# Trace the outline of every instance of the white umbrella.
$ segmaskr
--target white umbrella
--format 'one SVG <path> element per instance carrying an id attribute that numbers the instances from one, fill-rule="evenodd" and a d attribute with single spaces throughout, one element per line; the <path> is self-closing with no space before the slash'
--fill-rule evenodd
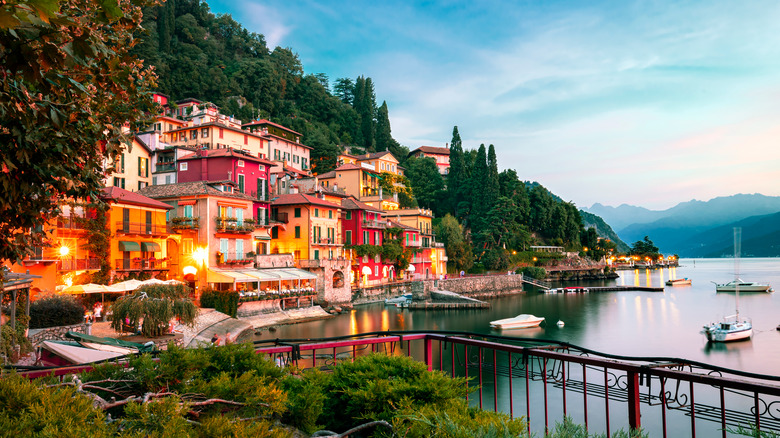
<path id="1" fill-rule="evenodd" d="M 132 279 L 128 280 L 108 286 L 108 291 L 118 292 L 122 292 L 133 291 L 144 284 L 141 280 Z"/>
<path id="2" fill-rule="evenodd" d="M 98 284 L 93 284 L 89 283 L 91 284 L 74 285 L 66 288 L 62 290 L 62 294 L 88 294 L 95 293 L 110 292 L 111 290 L 106 286 Z"/>
<path id="3" fill-rule="evenodd" d="M 169 284 L 165 281 L 154 278 L 151 278 L 142 282 L 143 285 L 152 285 Z"/>

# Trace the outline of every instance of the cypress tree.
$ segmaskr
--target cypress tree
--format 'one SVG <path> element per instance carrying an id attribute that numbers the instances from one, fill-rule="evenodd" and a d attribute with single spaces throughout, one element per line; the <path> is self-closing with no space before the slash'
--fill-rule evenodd
<path id="1" fill-rule="evenodd" d="M 379 151 L 389 151 L 393 141 L 391 133 L 391 129 L 386 101 L 383 101 L 383 104 L 379 107 L 377 115 L 376 132 L 376 149 Z M 395 157 L 399 159 L 403 157 Z"/>
<path id="2" fill-rule="evenodd" d="M 482 231 L 484 227 L 485 218 L 491 207 L 485 194 L 485 187 L 488 176 L 487 156 L 485 145 L 481 144 L 477 152 L 470 177 L 468 190 L 470 194 L 471 203 L 470 214 L 470 227 L 473 233 L 478 233 Z"/>
<path id="3" fill-rule="evenodd" d="M 455 217 L 460 217 L 458 210 L 458 204 L 463 197 L 464 175 L 464 162 L 461 138 L 459 134 L 458 127 L 454 125 L 450 149 L 450 156 L 449 154 L 450 166 L 447 176 L 447 189 L 449 197 L 450 210 Z"/>
<path id="4" fill-rule="evenodd" d="M 488 210 L 493 208 L 496 203 L 499 196 L 499 185 L 497 165 L 497 160 L 494 145 L 490 144 L 488 149 L 487 160 L 487 175 L 485 181 L 485 188 L 484 192 L 485 200 Z"/>

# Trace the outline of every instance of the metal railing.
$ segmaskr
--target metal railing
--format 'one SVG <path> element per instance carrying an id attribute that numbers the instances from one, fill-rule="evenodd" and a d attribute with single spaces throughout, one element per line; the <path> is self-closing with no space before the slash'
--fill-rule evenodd
<path id="1" fill-rule="evenodd" d="M 364 227 L 377 228 L 387 228 L 388 224 L 389 223 L 385 220 L 386 221 L 378 220 L 363 220 L 362 222 L 362 226 Z"/>
<path id="2" fill-rule="evenodd" d="M 138 222 L 120 221 L 116 221 L 116 232 L 124 234 L 153 235 L 164 235 L 168 234 L 167 225 L 162 225 Z"/>
<path id="3" fill-rule="evenodd" d="M 100 258 L 84 258 L 82 259 L 62 259 L 57 261 L 57 270 L 61 271 L 82 270 L 100 270 Z"/>
<path id="4" fill-rule="evenodd" d="M 215 217 L 216 224 L 216 228 L 218 231 L 232 233 L 252 233 L 256 228 L 256 222 L 251 219 L 247 219 L 240 221 L 234 218 L 229 218 Z"/>
<path id="5" fill-rule="evenodd" d="M 675 358 L 655 357 L 627 357 L 601 353 L 562 342 L 533 338 L 518 338 L 460 332 L 374 332 L 342 337 L 317 339 L 275 339 L 255 342 L 256 352 L 275 359 L 277 363 L 305 368 L 329 369 L 338 361 L 348 361 L 370 353 L 410 356 L 425 363 L 429 371 L 438 370 L 452 376 L 470 379 L 467 400 L 471 406 L 525 417 L 528 433 L 549 431 L 551 423 L 569 417 L 591 433 L 605 431 L 608 437 L 617 428 L 643 429 L 653 436 L 730 436 L 729 429 L 741 426 L 767 432 L 780 432 L 780 376 L 762 375 Z M 51 375 L 55 377 L 92 370 L 92 365 L 21 372 L 30 379 Z"/>
<path id="6" fill-rule="evenodd" d="M 169 221 L 170 227 L 174 230 L 199 229 L 199 225 L 200 217 L 174 217 Z"/>
<path id="7" fill-rule="evenodd" d="M 285 224 L 289 222 L 288 217 L 288 212 L 279 212 L 273 213 L 272 211 L 271 217 L 271 221 L 274 222 L 285 223 Z"/>
<path id="8" fill-rule="evenodd" d="M 115 269 L 118 271 L 132 271 L 155 270 L 168 270 L 168 261 L 154 258 L 132 258 L 130 259 L 115 259 Z"/>

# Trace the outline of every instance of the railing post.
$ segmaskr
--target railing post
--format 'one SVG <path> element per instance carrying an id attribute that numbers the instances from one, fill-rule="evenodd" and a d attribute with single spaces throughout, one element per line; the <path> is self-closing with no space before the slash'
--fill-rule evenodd
<path id="1" fill-rule="evenodd" d="M 425 362 L 429 371 L 433 371 L 432 345 L 432 340 L 427 336 L 424 341 L 425 355 Z"/>
<path id="2" fill-rule="evenodd" d="M 631 429 L 635 430 L 641 428 L 640 400 L 639 377 L 637 372 L 627 372 L 628 388 L 628 407 L 629 425 Z"/>

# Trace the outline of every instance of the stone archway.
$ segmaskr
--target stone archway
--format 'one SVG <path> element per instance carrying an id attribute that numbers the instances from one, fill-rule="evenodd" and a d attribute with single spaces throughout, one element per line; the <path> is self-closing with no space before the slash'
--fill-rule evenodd
<path id="1" fill-rule="evenodd" d="M 344 276 L 343 272 L 339 271 L 335 271 L 333 276 L 332 285 L 333 288 L 340 288 L 344 286 Z"/>

